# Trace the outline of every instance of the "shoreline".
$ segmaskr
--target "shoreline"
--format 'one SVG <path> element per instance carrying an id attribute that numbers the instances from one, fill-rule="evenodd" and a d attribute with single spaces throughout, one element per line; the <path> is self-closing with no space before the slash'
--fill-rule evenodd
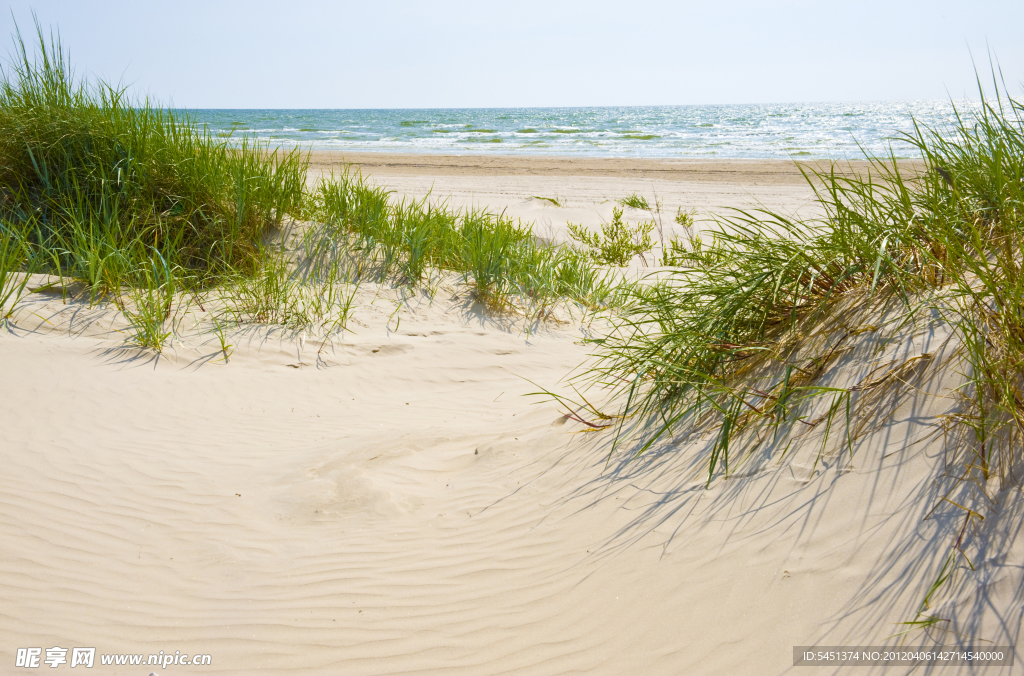
<path id="1" fill-rule="evenodd" d="M 829 165 L 828 160 L 724 159 L 602 158 L 577 156 L 476 154 L 471 155 L 376 152 L 347 152 L 324 150 L 309 150 L 311 175 L 317 175 L 349 164 L 370 175 L 390 176 L 482 177 L 515 176 L 588 177 L 646 179 L 675 182 L 723 183 L 763 186 L 807 186 L 807 180 L 800 170 L 826 169 Z M 845 172 L 864 173 L 870 168 L 871 162 L 867 160 L 836 161 L 835 166 Z M 914 171 L 924 169 L 921 160 L 899 160 L 899 168 Z"/>
<path id="2" fill-rule="evenodd" d="M 821 165 L 780 160 L 722 160 L 606 158 L 501 155 L 433 155 L 390 153 L 345 153 L 311 150 L 308 184 L 347 165 L 402 199 L 429 199 L 458 208 L 481 207 L 534 224 L 553 242 L 564 242 L 567 221 L 595 230 L 611 219 L 614 202 L 635 193 L 643 196 L 652 204 L 661 203 L 666 236 L 680 235 L 672 219 L 677 211 L 692 212 L 700 228 L 712 227 L 717 215 L 736 209 L 770 209 L 787 215 L 811 218 L 821 215 L 815 207 L 814 186 L 800 170 L 824 169 Z M 626 221 L 637 222 L 655 216 L 647 211 L 627 210 Z M 868 161 L 839 165 L 847 173 L 865 172 L 869 167 Z"/>

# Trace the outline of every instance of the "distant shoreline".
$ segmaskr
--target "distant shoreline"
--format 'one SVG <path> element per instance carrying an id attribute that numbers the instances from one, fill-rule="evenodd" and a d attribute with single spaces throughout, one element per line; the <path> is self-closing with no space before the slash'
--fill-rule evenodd
<path id="1" fill-rule="evenodd" d="M 654 179 L 683 182 L 724 182 L 742 185 L 806 185 L 807 181 L 801 171 L 829 167 L 828 162 L 823 160 L 798 161 L 777 159 L 703 159 L 605 158 L 574 156 L 479 154 L 437 154 L 386 152 L 347 152 L 314 149 L 309 151 L 311 176 L 336 170 L 347 164 L 368 174 L 379 176 L 582 176 Z M 864 173 L 871 167 L 867 160 L 837 161 L 838 170 Z M 900 160 L 900 168 L 919 172 L 923 167 L 921 160 Z"/>

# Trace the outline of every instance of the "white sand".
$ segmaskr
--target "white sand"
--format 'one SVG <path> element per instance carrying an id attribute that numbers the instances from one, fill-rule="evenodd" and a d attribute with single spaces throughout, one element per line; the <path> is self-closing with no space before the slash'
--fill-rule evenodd
<path id="1" fill-rule="evenodd" d="M 523 394 L 554 386 L 589 354 L 577 316 L 524 333 L 520 325 L 482 313 L 449 284 L 433 298 L 364 287 L 350 335 L 325 346 L 293 332 L 255 327 L 231 335 L 236 351 L 225 364 L 215 338 L 187 333 L 160 356 L 124 346 L 124 318 L 49 294 L 32 294 L 0 337 L 3 427 L 0 443 L 0 671 L 12 674 L 16 647 L 96 647 L 99 653 L 209 652 L 213 666 L 157 669 L 157 673 L 488 674 L 725 674 L 836 673 L 836 669 L 792 668 L 793 645 L 880 645 L 913 615 L 945 557 L 961 515 L 953 509 L 923 520 L 940 498 L 934 480 L 943 461 L 941 435 L 926 438 L 943 406 L 913 395 L 892 403 L 893 420 L 866 436 L 853 456 L 832 453 L 815 464 L 813 442 L 780 458 L 752 458 L 728 480 L 716 480 L 707 491 L 693 452 L 709 439 L 678 439 L 632 464 L 617 455 L 606 468 L 609 433 L 584 434 L 556 405 Z M 958 581 L 936 609 L 958 633 L 1019 646 L 1024 599 L 1020 492 L 992 490 L 996 504 L 978 538 L 975 576 Z M 440 174 L 431 182 L 490 205 L 535 214 L 546 208 L 519 198 L 544 188 L 583 210 L 640 188 L 614 179 L 473 177 L 470 183 Z M 881 349 L 867 338 L 842 358 L 831 383 L 853 382 L 882 362 L 951 349 L 940 330 L 924 327 Z M 690 205 L 734 206 L 745 188 L 710 184 L 678 193 Z M 797 206 L 807 196 L 768 188 L 762 198 Z M 382 173 L 380 179 L 414 195 L 426 184 Z M 934 389 L 954 376 L 926 370 L 917 386 Z M 96 674 L 149 674 L 153 667 L 97 667 Z M 934 632 L 931 639 L 963 642 L 955 634 Z"/>

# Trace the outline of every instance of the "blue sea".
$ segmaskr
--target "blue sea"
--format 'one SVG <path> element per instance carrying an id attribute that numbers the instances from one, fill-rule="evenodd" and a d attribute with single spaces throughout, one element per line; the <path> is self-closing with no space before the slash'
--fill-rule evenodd
<path id="1" fill-rule="evenodd" d="M 597 157 L 702 158 L 816 158 L 849 159 L 889 153 L 890 145 L 898 157 L 915 157 L 912 146 L 894 139 L 913 130 L 914 120 L 924 126 L 944 131 L 955 121 L 955 106 L 949 101 L 902 101 L 884 102 L 568 108 L 330 110 L 249 110 L 203 109 L 189 111 L 195 120 L 220 137 L 237 140 L 247 136 L 275 146 L 354 151 L 379 151 L 409 153 L 579 155 Z M 972 107 L 971 101 L 957 104 L 961 112 Z"/>

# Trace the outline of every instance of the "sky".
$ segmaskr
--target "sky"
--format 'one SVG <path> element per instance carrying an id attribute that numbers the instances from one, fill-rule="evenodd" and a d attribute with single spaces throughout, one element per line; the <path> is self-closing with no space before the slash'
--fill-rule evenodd
<path id="1" fill-rule="evenodd" d="M 1024 0 L 751 1 L 747 0 L 572 2 L 553 0 L 407 2 L 383 0 L 329 2 L 325 0 L 159 1 L 38 0 L 8 3 L 8 11 L 0 14 L 0 55 L 9 59 L 15 22 L 27 38 L 34 32 L 32 10 L 45 31 L 58 31 L 77 74 L 126 85 L 133 94 L 185 108 L 443 108 L 770 103 L 964 98 L 976 96 L 975 66 L 990 81 L 989 53 L 995 56 L 1012 95 L 1020 95 L 1024 78 Z"/>

